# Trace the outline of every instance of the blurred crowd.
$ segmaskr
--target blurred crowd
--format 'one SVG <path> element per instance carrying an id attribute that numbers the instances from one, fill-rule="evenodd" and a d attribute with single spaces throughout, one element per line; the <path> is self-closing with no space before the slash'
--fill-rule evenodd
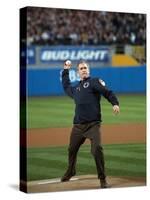
<path id="1" fill-rule="evenodd" d="M 39 8 L 29 7 L 27 10 L 27 44 L 50 45 L 87 45 L 91 45 L 122 44 L 134 44 L 141 45 L 145 44 L 146 40 L 146 15 L 144 14 L 119 13 L 115 12 L 93 11 L 86 11 L 65 9 L 43 8 Z"/>

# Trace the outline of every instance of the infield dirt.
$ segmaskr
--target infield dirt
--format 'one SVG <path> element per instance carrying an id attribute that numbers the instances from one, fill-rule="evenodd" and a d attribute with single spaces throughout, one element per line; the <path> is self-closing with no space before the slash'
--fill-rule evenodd
<path id="1" fill-rule="evenodd" d="M 137 124 L 127 124 L 107 125 L 102 125 L 101 131 L 102 133 L 102 144 L 108 144 L 127 143 L 145 143 L 146 141 L 146 124 L 139 123 Z M 68 145 L 70 136 L 71 128 L 47 128 L 41 129 L 37 128 L 39 129 L 28 129 L 27 132 L 27 143 L 28 147 L 42 147 L 56 145 Z M 86 140 L 86 144 L 90 143 L 88 142 L 90 141 Z"/>

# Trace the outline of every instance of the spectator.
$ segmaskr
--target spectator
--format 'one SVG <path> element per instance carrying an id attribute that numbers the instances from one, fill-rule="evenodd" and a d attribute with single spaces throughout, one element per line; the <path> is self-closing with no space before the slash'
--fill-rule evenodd
<path id="1" fill-rule="evenodd" d="M 89 45 L 110 44 L 118 43 L 121 44 L 141 44 L 139 45 L 145 44 L 146 40 L 146 15 L 142 14 L 122 13 L 109 12 L 99 11 L 86 11 L 63 9 L 45 8 L 41 8 L 29 7 L 27 10 L 27 43 L 30 44 L 41 44 L 39 45 L 48 44 L 53 45 L 57 44 L 59 45 L 64 44 L 68 45 L 72 44 L 75 45 L 82 44 Z"/>

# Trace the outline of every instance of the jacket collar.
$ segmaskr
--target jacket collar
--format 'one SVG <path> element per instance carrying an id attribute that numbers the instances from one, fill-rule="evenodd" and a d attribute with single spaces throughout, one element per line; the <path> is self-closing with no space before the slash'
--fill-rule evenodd
<path id="1" fill-rule="evenodd" d="M 90 76 L 82 80 L 80 80 L 80 84 L 82 82 L 84 82 L 90 79 L 91 77 Z"/>

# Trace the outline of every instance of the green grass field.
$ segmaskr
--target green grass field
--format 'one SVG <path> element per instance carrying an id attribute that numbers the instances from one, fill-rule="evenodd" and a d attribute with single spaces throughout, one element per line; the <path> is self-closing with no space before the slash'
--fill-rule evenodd
<path id="1" fill-rule="evenodd" d="M 104 145 L 104 151 L 106 163 L 106 171 L 108 176 L 125 176 L 144 177 L 146 174 L 146 149 L 145 144 L 120 144 L 114 145 Z M 27 160 L 28 164 L 28 180 L 39 180 L 60 177 L 63 175 L 67 166 L 67 145 L 62 147 L 58 147 L 38 148 L 28 148 L 28 158 Z M 83 145 L 80 149 L 78 156 L 77 165 L 77 175 L 92 174 L 96 174 L 96 168 L 94 160 L 90 152 L 90 145 Z"/>
<path id="2" fill-rule="evenodd" d="M 74 114 L 74 104 L 73 100 L 68 97 L 64 96 L 65 97 L 43 97 L 39 98 L 37 97 L 33 97 L 28 99 L 27 111 L 27 128 L 37 128 L 60 127 L 68 127 L 72 126 L 72 122 Z M 106 169 L 107 175 L 112 176 L 123 176 L 144 177 L 146 174 L 146 144 L 114 144 L 112 145 L 104 145 L 104 150 L 106 165 Z M 61 177 L 64 173 L 67 166 L 67 146 L 63 146 L 61 147 L 33 148 L 28 148 L 27 157 L 27 170 L 28 180 L 33 180 L 46 179 L 58 177 Z M 146 95 L 119 95 L 120 107 L 121 111 L 119 116 L 114 116 L 112 112 L 112 108 L 111 104 L 107 102 L 103 97 L 102 99 L 102 106 L 103 124 L 114 124 L 121 123 L 119 124 L 130 123 L 146 123 Z M 80 149 L 78 157 L 77 168 L 77 175 L 90 174 L 96 174 L 96 167 L 92 156 L 90 152 L 90 146 L 84 144 Z"/>
<path id="3" fill-rule="evenodd" d="M 36 128 L 57 127 L 70 127 L 72 124 L 74 113 L 74 103 L 72 99 L 68 97 L 64 96 L 65 97 L 45 97 L 37 98 L 33 97 L 28 99 L 27 112 L 27 127 L 30 128 Z M 103 122 L 104 124 L 123 123 L 145 123 L 146 119 L 146 96 L 144 95 L 120 95 L 118 96 L 120 103 L 120 107 L 121 111 L 119 117 L 118 116 L 114 116 L 112 112 L 112 107 L 110 103 L 102 97 L 102 110 Z"/>

